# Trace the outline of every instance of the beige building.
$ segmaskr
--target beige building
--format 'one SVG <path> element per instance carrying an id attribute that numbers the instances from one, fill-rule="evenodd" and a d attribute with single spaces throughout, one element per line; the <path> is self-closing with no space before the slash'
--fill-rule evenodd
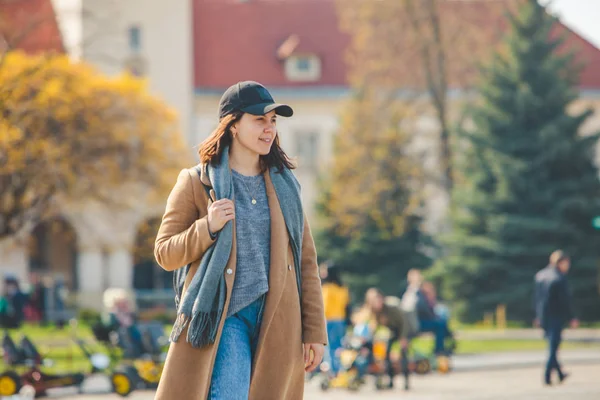
<path id="1" fill-rule="evenodd" d="M 303 187 L 302 195 L 309 218 L 314 222 L 314 203 L 318 195 L 317 180 L 320 174 L 326 172 L 333 152 L 333 138 L 339 127 L 338 119 L 349 93 L 344 52 L 350 40 L 339 30 L 334 0 L 311 1 L 291 0 L 274 1 L 206 0 L 53 0 L 66 47 L 75 59 L 82 59 L 92 63 L 106 73 L 115 74 L 127 69 L 148 79 L 151 91 L 162 98 L 178 111 L 191 154 L 196 153 L 196 146 L 216 127 L 218 102 L 222 92 L 233 83 L 243 80 L 255 80 L 267 85 L 277 101 L 289 104 L 296 110 L 293 118 L 279 120 L 280 139 L 287 153 L 298 160 L 297 175 Z M 171 294 L 168 274 L 158 268 L 151 257 L 134 255 L 132 248 L 144 236 L 141 230 L 147 221 L 161 217 L 164 205 L 116 212 L 99 205 L 65 203 L 59 222 L 32 227 L 30 244 L 10 242 L 0 243 L 0 271 L 15 273 L 24 279 L 32 268 L 63 275 L 72 288 L 79 293 L 80 306 L 89 306 L 98 301 L 103 290 L 109 287 L 136 288 L 140 294 L 147 292 Z M 600 111 L 600 66 L 600 50 L 570 31 L 569 44 L 577 45 L 588 64 L 582 79 L 582 99 L 575 107 L 591 106 Z M 416 124 L 420 138 L 419 146 L 430 154 L 430 162 L 435 163 L 437 126 L 434 119 L 423 117 Z M 427 216 L 430 230 L 435 230 L 444 216 L 447 202 L 440 190 L 432 186 L 428 195 Z M 585 131 L 600 129 L 600 116 L 596 115 L 586 124 Z M 272 21 L 267 29 L 263 21 Z"/>
<path id="2" fill-rule="evenodd" d="M 160 0 L 51 0 L 65 48 L 73 59 L 89 62 L 108 75 L 116 75 L 125 70 L 147 79 L 150 91 L 168 103 L 179 115 L 181 130 L 187 140 L 192 141 L 193 100 L 192 2 L 187 0 L 168 2 Z M 0 272 L 13 274 L 26 282 L 30 271 L 34 270 L 56 279 L 64 279 L 70 289 L 77 294 L 77 307 L 101 307 L 102 292 L 107 288 L 113 287 L 150 289 L 170 287 L 170 276 L 158 268 L 146 257 L 136 256 L 132 250 L 143 235 L 142 231 L 148 221 L 161 217 L 165 204 L 149 205 L 143 209 L 114 211 L 101 204 L 83 204 L 66 201 L 60 201 L 60 217 L 32 228 L 21 238 L 0 242 Z"/>

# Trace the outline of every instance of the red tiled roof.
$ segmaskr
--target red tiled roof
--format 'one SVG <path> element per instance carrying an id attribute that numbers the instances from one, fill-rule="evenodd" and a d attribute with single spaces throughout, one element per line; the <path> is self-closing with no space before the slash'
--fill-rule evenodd
<path id="1" fill-rule="evenodd" d="M 564 50 L 575 52 L 574 62 L 582 66 L 580 73 L 580 88 L 585 89 L 600 89 L 600 50 L 591 43 L 565 25 L 561 24 L 554 34 L 565 35 L 566 39 L 564 43 Z"/>
<path id="2" fill-rule="evenodd" d="M 8 44 L 8 49 L 20 49 L 30 53 L 35 53 L 47 51 L 65 52 L 60 31 L 51 0 L 0 0 L 0 38 Z"/>
<path id="3" fill-rule="evenodd" d="M 305 86 L 346 85 L 346 66 L 344 60 L 344 53 L 348 43 L 348 37 L 339 31 L 334 0 L 194 0 L 194 8 L 195 86 L 205 88 L 221 88 L 226 87 L 240 80 L 255 80 L 271 86 Z M 277 59 L 277 51 L 283 42 L 294 34 L 298 35 L 300 42 L 294 52 L 300 53 L 307 52 L 316 54 L 321 58 L 322 68 L 322 77 L 320 81 L 311 83 L 294 83 L 287 80 L 284 73 L 283 63 Z"/>
<path id="4" fill-rule="evenodd" d="M 347 86 L 347 75 L 346 50 L 351 40 L 340 28 L 335 0 L 194 0 L 194 34 L 195 88 L 222 89 L 237 81 L 251 79 L 273 87 L 324 86 Z M 504 15 L 507 4 L 512 8 L 516 0 L 471 0 L 449 1 L 443 4 L 443 12 L 460 18 L 462 29 L 469 30 L 473 47 L 481 46 L 482 51 L 487 51 L 498 43 L 506 26 Z M 299 43 L 293 52 L 318 54 L 322 61 L 322 78 L 317 82 L 290 82 L 285 78 L 283 62 L 278 60 L 277 53 L 282 44 L 293 35 L 298 35 Z M 562 49 L 570 51 L 576 50 L 576 60 L 584 65 L 580 77 L 580 87 L 587 89 L 600 89 L 600 50 L 564 25 L 558 24 L 555 33 L 567 33 Z M 461 57 L 448 58 L 449 83 L 451 87 L 459 87 L 472 78 L 473 69 L 460 65 Z M 398 77 L 409 84 L 414 83 L 415 76 Z"/>

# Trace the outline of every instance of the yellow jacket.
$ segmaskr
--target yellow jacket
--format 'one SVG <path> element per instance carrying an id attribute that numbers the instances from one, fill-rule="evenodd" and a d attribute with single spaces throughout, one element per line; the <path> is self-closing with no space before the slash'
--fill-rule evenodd
<path id="1" fill-rule="evenodd" d="M 330 321 L 333 320 L 346 320 L 346 310 L 350 300 L 350 296 L 348 288 L 332 283 L 324 283 L 322 286 L 322 290 L 326 320 Z"/>

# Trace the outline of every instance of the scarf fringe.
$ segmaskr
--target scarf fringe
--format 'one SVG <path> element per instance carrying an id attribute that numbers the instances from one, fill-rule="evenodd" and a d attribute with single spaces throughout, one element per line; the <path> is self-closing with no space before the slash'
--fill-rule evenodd
<path id="1" fill-rule="evenodd" d="M 172 330 L 170 337 L 170 342 L 177 342 L 183 331 L 186 328 L 190 321 L 190 317 L 185 315 L 186 314 L 179 314 L 176 319 L 174 324 Z"/>
<path id="2" fill-rule="evenodd" d="M 170 338 L 170 342 L 177 342 L 187 327 L 186 341 L 194 348 L 198 348 L 215 343 L 227 296 L 223 272 L 229 259 L 232 248 L 232 222 L 229 222 L 222 230 L 215 244 L 203 255 L 198 272 L 192 279 L 184 296 L 183 287 L 188 274 L 190 265 L 184 271 L 178 270 L 174 276 L 174 284 L 178 314 Z M 287 169 L 277 172 L 272 168 L 269 173 L 281 208 L 293 249 L 299 298 L 302 298 L 301 283 L 301 248 L 303 235 L 304 219 L 300 196 L 300 186 L 293 174 Z M 208 175 L 219 198 L 229 198 L 233 191 L 229 171 L 228 148 L 223 149 L 223 156 L 219 165 L 214 168 L 208 167 Z"/>
<path id="3" fill-rule="evenodd" d="M 220 319 L 219 317 L 220 313 L 212 311 L 210 312 L 200 312 L 194 315 L 191 319 L 187 335 L 187 340 L 193 348 L 199 348 L 215 342 L 216 335 Z"/>

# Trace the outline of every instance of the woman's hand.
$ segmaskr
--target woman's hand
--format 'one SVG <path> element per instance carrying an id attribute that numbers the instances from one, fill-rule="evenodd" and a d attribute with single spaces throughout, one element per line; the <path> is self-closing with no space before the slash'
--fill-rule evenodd
<path id="1" fill-rule="evenodd" d="M 305 343 L 304 346 L 304 352 L 305 372 L 311 372 L 315 370 L 319 365 L 322 361 L 325 349 L 325 345 L 318 343 Z"/>
<path id="2" fill-rule="evenodd" d="M 212 203 L 208 208 L 208 223 L 209 229 L 212 234 L 215 234 L 221 230 L 228 221 L 235 219 L 235 210 L 234 205 L 232 201 L 228 199 L 221 199 Z"/>

